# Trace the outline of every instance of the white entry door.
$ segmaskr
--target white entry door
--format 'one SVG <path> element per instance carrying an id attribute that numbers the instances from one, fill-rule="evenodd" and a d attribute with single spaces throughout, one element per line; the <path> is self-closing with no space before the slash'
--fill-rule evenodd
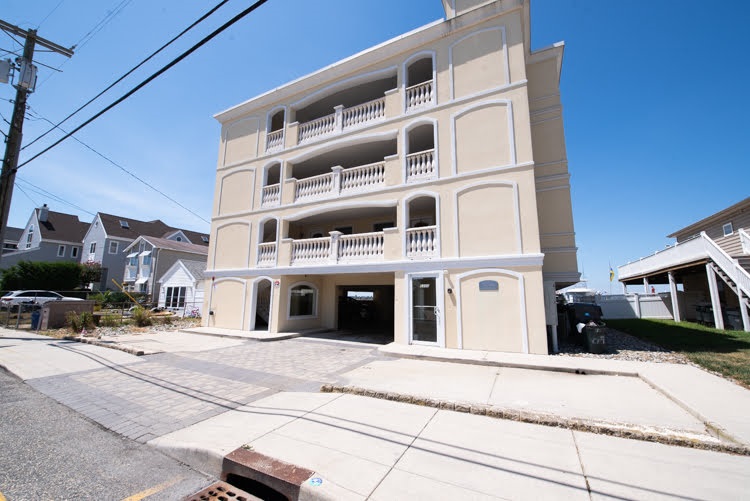
<path id="1" fill-rule="evenodd" d="M 409 305 L 410 339 L 410 344 L 424 344 L 445 346 L 444 333 L 443 306 L 443 280 L 442 273 L 422 273 L 409 275 L 410 297 Z"/>

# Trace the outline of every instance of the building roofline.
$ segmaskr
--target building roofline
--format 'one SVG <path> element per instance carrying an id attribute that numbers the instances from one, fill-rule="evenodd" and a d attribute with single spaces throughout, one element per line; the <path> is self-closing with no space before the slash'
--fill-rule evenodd
<path id="1" fill-rule="evenodd" d="M 747 197 L 731 206 L 676 231 L 668 235 L 667 238 L 675 238 L 680 234 L 694 232 L 700 227 L 719 220 L 733 212 L 740 211 L 747 209 L 750 209 L 750 197 Z"/>

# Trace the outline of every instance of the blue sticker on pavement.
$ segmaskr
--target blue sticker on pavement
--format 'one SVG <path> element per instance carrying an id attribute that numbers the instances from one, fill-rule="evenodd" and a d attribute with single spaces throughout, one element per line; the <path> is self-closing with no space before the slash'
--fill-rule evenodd
<path id="1" fill-rule="evenodd" d="M 320 486 L 323 482 L 322 478 L 316 477 L 309 480 L 309 483 L 314 486 Z"/>

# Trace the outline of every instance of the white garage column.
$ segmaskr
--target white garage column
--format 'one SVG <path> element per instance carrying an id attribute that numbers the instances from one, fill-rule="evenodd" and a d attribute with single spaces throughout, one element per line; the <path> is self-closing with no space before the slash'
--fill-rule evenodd
<path id="1" fill-rule="evenodd" d="M 676 322 L 682 321 L 679 306 L 677 285 L 674 277 L 673 272 L 669 271 L 668 274 L 671 298 L 672 302 L 673 318 Z"/>
<path id="2" fill-rule="evenodd" d="M 714 317 L 715 327 L 722 330 L 724 329 L 723 315 L 722 313 L 718 291 L 718 286 L 715 272 L 710 262 L 706 264 L 706 269 Z"/>
<path id="3" fill-rule="evenodd" d="M 644 294 L 648 294 L 650 293 L 648 277 L 644 277 L 643 280 L 644 290 Z"/>

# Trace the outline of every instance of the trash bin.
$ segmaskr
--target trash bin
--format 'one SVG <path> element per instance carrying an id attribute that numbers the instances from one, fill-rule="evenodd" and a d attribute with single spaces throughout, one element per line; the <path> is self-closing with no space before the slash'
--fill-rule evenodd
<path id="1" fill-rule="evenodd" d="M 31 329 L 36 331 L 39 327 L 39 323 L 41 314 L 39 310 L 36 310 L 31 313 Z"/>
<path id="2" fill-rule="evenodd" d="M 607 352 L 606 329 L 606 324 L 603 322 L 599 322 L 594 325 L 589 324 L 584 327 L 583 332 L 587 350 L 591 353 L 599 354 Z"/>

